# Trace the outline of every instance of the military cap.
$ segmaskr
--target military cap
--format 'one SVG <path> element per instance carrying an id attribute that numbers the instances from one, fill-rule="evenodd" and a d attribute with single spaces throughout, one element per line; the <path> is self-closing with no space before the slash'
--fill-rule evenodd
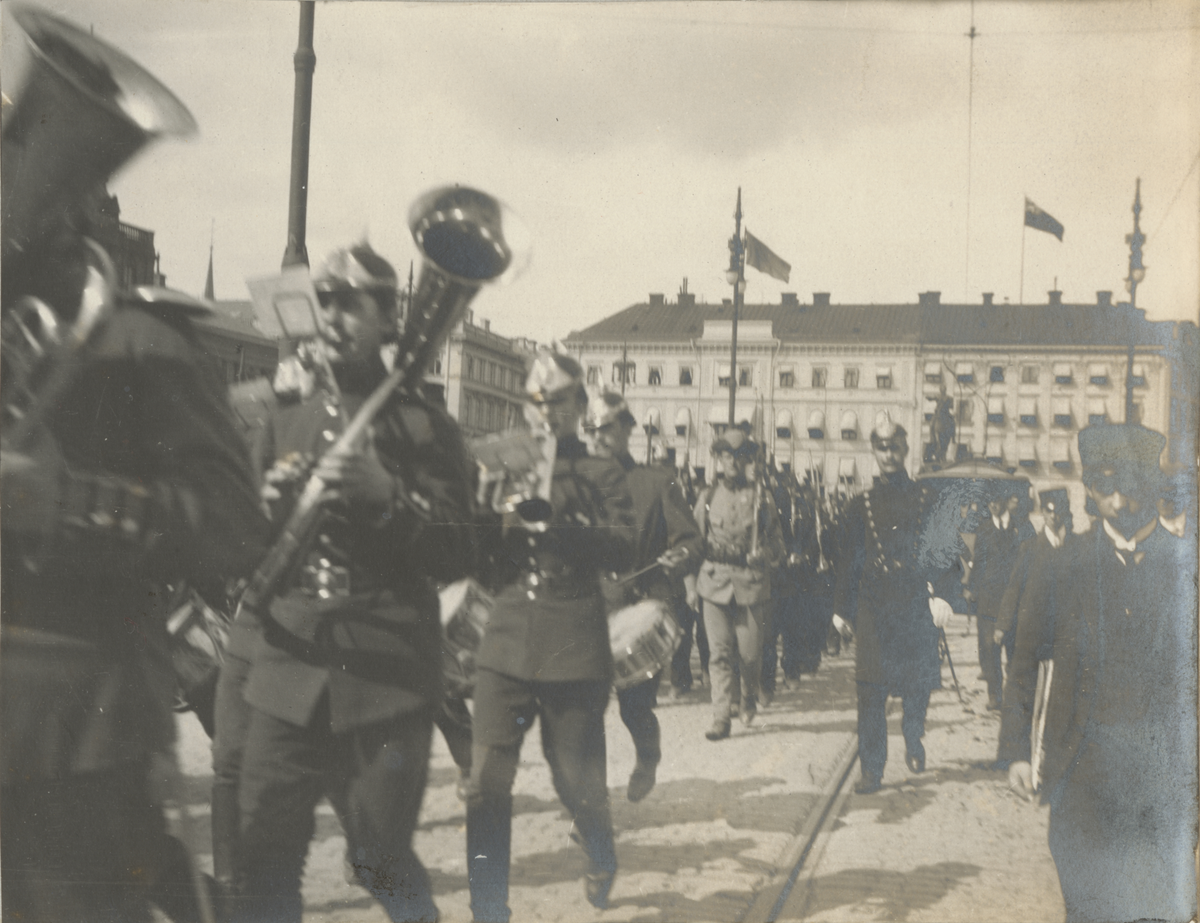
<path id="1" fill-rule="evenodd" d="M 1139 470 L 1156 479 L 1160 476 L 1159 459 L 1167 439 L 1161 434 L 1138 424 L 1101 424 L 1086 427 L 1078 433 L 1078 442 L 1081 464 L 1084 469 L 1108 467 Z"/>
<path id="2" fill-rule="evenodd" d="M 1041 491 L 1039 495 L 1040 506 L 1044 510 L 1050 510 L 1062 514 L 1070 512 L 1069 492 L 1064 488 L 1057 488 Z"/>
<path id="3" fill-rule="evenodd" d="M 757 455 L 758 445 L 747 437 L 744 431 L 739 428 L 730 428 L 715 440 L 712 446 L 712 451 L 714 455 L 724 452 L 729 452 L 738 458 L 753 458 Z"/>
<path id="4" fill-rule="evenodd" d="M 589 393 L 587 418 L 585 425 L 590 428 L 598 429 L 616 423 L 622 423 L 629 426 L 636 426 L 636 419 L 630 411 L 624 398 L 618 393 L 605 389 Z"/>
<path id="5" fill-rule="evenodd" d="M 525 390 L 529 399 L 537 403 L 543 403 L 564 398 L 571 389 L 575 389 L 583 399 L 586 399 L 583 370 L 575 360 L 567 355 L 543 349 L 536 357 L 533 362 L 525 384 Z"/>

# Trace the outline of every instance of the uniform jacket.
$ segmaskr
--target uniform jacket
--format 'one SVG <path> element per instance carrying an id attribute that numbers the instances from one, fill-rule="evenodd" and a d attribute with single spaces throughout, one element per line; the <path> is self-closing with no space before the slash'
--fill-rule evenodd
<path id="1" fill-rule="evenodd" d="M 1055 663 L 1044 733 L 1043 800 L 1049 800 L 1059 783 L 1094 785 L 1104 774 L 1105 747 L 1095 741 L 1146 738 L 1146 744 L 1135 747 L 1143 791 L 1151 791 L 1159 780 L 1167 780 L 1164 797 L 1174 800 L 1188 792 L 1191 820 L 1195 824 L 1196 754 L 1196 631 L 1195 546 L 1158 528 L 1137 547 L 1146 554 L 1141 564 L 1123 565 L 1099 522 L 1087 533 L 1067 545 L 1055 561 L 1045 596 L 1050 617 L 1029 624 L 1018 622 L 1015 651 L 1006 688 L 999 749 L 1001 760 L 1029 760 L 1030 730 L 1039 654 L 1049 653 Z M 1137 792 L 1117 793 L 1115 800 L 1137 800 Z M 1140 639 L 1132 645 L 1121 640 L 1140 630 Z"/>
<path id="2" fill-rule="evenodd" d="M 476 662 L 477 666 L 526 681 L 610 680 L 612 661 L 604 603 L 600 590 L 601 574 L 631 570 L 634 552 L 634 511 L 624 468 L 615 460 L 589 456 L 586 446 L 573 435 L 558 439 L 551 489 L 552 517 L 545 532 L 533 532 L 517 526 L 505 531 L 498 519 L 486 524 L 480 532 L 484 552 L 498 567 L 490 582 L 498 585 L 495 602 Z"/>
<path id="3" fill-rule="evenodd" d="M 219 372 L 202 352 L 189 321 L 174 307 L 120 303 L 81 355 L 77 376 L 47 417 L 48 433 L 56 441 L 71 474 L 62 501 L 65 515 L 49 544 L 29 549 L 21 536 L 4 533 L 2 587 L 4 631 L 0 725 L 3 729 L 4 779 L 94 771 L 142 757 L 173 739 L 175 678 L 170 667 L 159 587 L 183 579 L 219 600 L 226 580 L 239 575 L 260 554 L 266 526 Z M 137 501 L 116 485 L 135 485 L 144 495 Z M 114 525 L 124 519 L 135 526 L 130 533 Z"/>
<path id="4" fill-rule="evenodd" d="M 977 615 L 982 618 L 995 619 L 1001 607 L 1001 602 L 1016 563 L 1021 543 L 1032 535 L 1032 529 L 1027 522 L 1019 524 L 1015 517 L 1011 517 L 1008 527 L 1004 529 L 997 528 L 991 516 L 987 515 L 983 519 L 976 534 L 970 577 L 969 588 L 976 597 Z"/>
<path id="5" fill-rule="evenodd" d="M 854 625 L 856 645 L 856 680 L 887 686 L 895 694 L 941 688 L 938 636 L 929 608 L 931 583 L 935 594 L 955 604 L 961 539 L 953 528 L 943 528 L 933 519 L 937 497 L 931 487 L 915 482 L 903 470 L 854 498 L 845 511 L 836 558 L 838 562 L 833 611 Z"/>
<path id="6" fill-rule="evenodd" d="M 722 478 L 698 500 L 694 515 L 704 538 L 704 560 L 698 573 L 696 589 L 700 598 L 722 605 L 750 606 L 765 602 L 771 598 L 771 572 L 783 562 L 785 555 L 780 519 L 768 490 L 757 492 L 753 483 L 732 489 Z M 764 558 L 758 565 L 746 566 L 745 559 L 752 546 L 751 537 L 753 528 L 758 528 L 758 549 Z"/>
<path id="7" fill-rule="evenodd" d="M 633 569 L 637 570 L 652 564 L 668 550 L 684 548 L 688 551 L 688 557 L 673 578 L 657 567 L 635 581 L 636 593 L 645 597 L 666 600 L 683 595 L 682 574 L 696 571 L 701 563 L 702 538 L 692 513 L 685 502 L 675 469 L 638 465 L 627 455 L 619 460 L 625 470 L 636 524 Z"/>
<path id="8" fill-rule="evenodd" d="M 375 448 L 384 466 L 395 475 L 398 500 L 385 510 L 348 506 L 328 509 L 316 543 L 273 604 L 247 683 L 246 698 L 255 708 L 301 727 L 307 724 L 321 696 L 328 690 L 332 730 L 336 733 L 436 705 L 441 695 L 441 635 L 437 597 L 431 580 L 449 582 L 462 576 L 470 566 L 471 508 L 467 453 L 455 424 L 444 412 L 411 395 L 397 391 L 376 417 L 372 429 Z M 301 474 L 284 482 L 273 504 L 275 522 L 284 522 L 312 464 L 336 439 L 341 429 L 337 407 L 325 392 L 318 390 L 307 399 L 277 404 L 262 429 L 263 444 L 255 453 L 271 471 Z M 332 571 L 348 582 L 347 591 L 323 598 L 317 589 L 318 575 Z M 362 398 L 346 393 L 347 412 L 351 418 Z"/>

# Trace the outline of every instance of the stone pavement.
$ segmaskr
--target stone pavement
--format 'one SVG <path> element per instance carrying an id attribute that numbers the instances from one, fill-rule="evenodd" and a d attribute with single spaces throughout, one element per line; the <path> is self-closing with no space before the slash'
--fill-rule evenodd
<path id="1" fill-rule="evenodd" d="M 870 796 L 845 796 L 832 831 L 821 837 L 778 919 L 824 921 L 1021 921 L 1025 923 L 1060 923 L 1065 912 L 1047 842 L 1048 809 L 1021 799 L 1007 788 L 1007 774 L 984 768 L 995 759 L 999 727 L 998 713 L 986 711 L 986 687 L 979 675 L 975 633 L 964 634 L 961 621 L 949 630 L 948 638 L 966 704 L 960 704 L 944 667 L 945 690 L 933 694 L 927 722 L 927 772 L 912 776 L 903 762 L 904 744 L 899 731 L 899 707 L 889 718 L 889 758 L 882 791 Z"/>
<path id="2" fill-rule="evenodd" d="M 804 677 L 797 691 L 783 691 L 748 729 L 735 720 L 732 738 L 712 744 L 703 738 L 712 718 L 706 689 L 659 707 L 664 753 L 656 788 L 640 805 L 627 802 L 624 789 L 635 759 L 632 744 L 612 701 L 607 716 L 609 782 L 620 869 L 607 910 L 601 914 L 585 902 L 583 891 L 584 856 L 569 838 L 570 822 L 553 792 L 536 726 L 526 740 L 515 788 L 511 904 L 514 921 L 739 921 L 794 848 L 794 838 L 831 781 L 835 767 L 854 745 L 855 704 L 852 651 L 826 661 L 817 675 Z M 993 759 L 999 718 L 983 709 L 986 698 L 978 674 L 974 639 L 957 626 L 951 634 L 952 652 L 970 709 L 959 704 L 944 670 L 946 689 L 933 695 L 927 734 L 928 772 L 911 777 L 903 764 L 898 712 L 890 718 L 889 761 L 881 794 L 845 798 L 833 833 L 820 836 L 780 919 L 849 920 L 1062 920 L 1062 904 L 1046 843 L 1046 811 L 1009 794 L 1004 776 L 975 766 Z M 431 771 L 415 847 L 431 874 L 442 921 L 469 921 L 463 806 L 456 796 L 457 770 L 436 730 Z M 385 915 L 365 891 L 344 881 L 344 837 L 329 805 L 321 805 L 304 881 L 305 923 L 384 923 Z M 193 847 L 204 867 L 211 868 L 208 819 L 209 753 L 206 739 L 193 718 L 182 716 L 180 753 Z"/>

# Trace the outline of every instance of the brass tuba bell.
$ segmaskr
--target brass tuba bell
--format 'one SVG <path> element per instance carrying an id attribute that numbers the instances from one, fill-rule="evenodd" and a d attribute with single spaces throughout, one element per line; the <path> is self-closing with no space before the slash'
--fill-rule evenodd
<path id="1" fill-rule="evenodd" d="M 27 34 L 32 61 L 22 90 L 5 115 L 0 152 L 0 206 L 3 218 L 3 258 L 7 272 L 10 258 L 37 246 L 66 211 L 79 205 L 152 138 L 169 135 L 191 135 L 197 126 L 187 108 L 159 81 L 123 53 L 67 21 L 30 5 L 13 5 L 13 18 Z"/>

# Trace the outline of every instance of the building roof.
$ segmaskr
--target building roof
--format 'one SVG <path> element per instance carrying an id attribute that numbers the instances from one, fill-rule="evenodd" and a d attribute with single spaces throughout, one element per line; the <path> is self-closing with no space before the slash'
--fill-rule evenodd
<path id="1" fill-rule="evenodd" d="M 1172 322 L 1146 322 L 1144 312 L 1124 304 L 942 304 L 924 296 L 917 304 L 859 305 L 779 303 L 742 305 L 739 321 L 772 321 L 774 337 L 785 342 L 812 343 L 885 343 L 929 346 L 1009 346 L 1022 347 L 1087 346 L 1123 348 L 1136 338 L 1137 345 L 1170 345 L 1176 329 Z M 696 303 L 685 296 L 680 303 L 661 302 L 658 298 L 630 306 L 581 331 L 572 332 L 565 341 L 572 344 L 641 342 L 686 342 L 703 337 L 705 320 L 731 321 L 733 305 Z"/>
<path id="2" fill-rule="evenodd" d="M 260 331 L 254 314 L 253 303 L 248 300 L 215 300 L 205 302 L 212 310 L 212 314 L 196 320 L 196 325 L 235 335 L 243 339 L 275 346 L 277 341 L 265 336 Z"/>

